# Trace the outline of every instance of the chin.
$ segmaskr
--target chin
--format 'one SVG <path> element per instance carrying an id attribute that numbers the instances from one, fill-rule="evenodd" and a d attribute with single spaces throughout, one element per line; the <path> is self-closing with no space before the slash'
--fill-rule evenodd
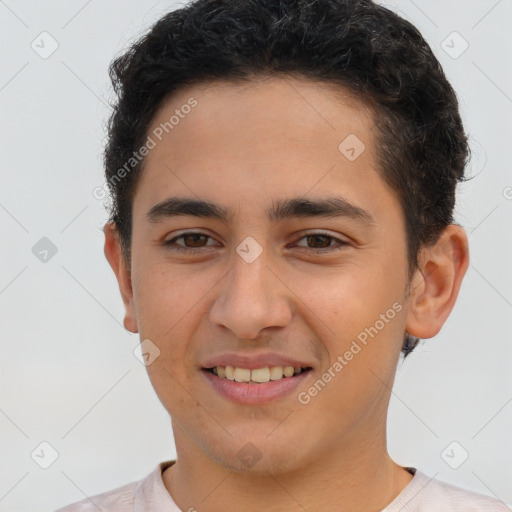
<path id="1" fill-rule="evenodd" d="M 274 432 L 269 435 L 270 430 L 266 429 L 258 436 L 253 429 L 245 435 L 234 435 L 229 441 L 227 446 L 216 446 L 214 450 L 208 449 L 208 455 L 219 464 L 223 466 L 228 470 L 240 474 L 252 474 L 258 476 L 266 477 L 270 474 L 276 475 L 296 470 L 304 464 L 299 461 L 301 455 L 296 449 L 302 444 L 285 433 L 279 436 Z"/>

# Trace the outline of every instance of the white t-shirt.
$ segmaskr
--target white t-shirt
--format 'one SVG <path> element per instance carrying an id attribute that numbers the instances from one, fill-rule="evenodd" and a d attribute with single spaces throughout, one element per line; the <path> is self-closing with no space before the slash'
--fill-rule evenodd
<path id="1" fill-rule="evenodd" d="M 475 493 L 431 478 L 414 468 L 406 468 L 413 474 L 413 478 L 397 497 L 380 512 L 511 512 L 512 509 L 499 500 L 480 494 Z M 162 472 L 176 461 L 166 461 L 161 463 L 145 478 L 85 499 L 60 509 L 54 512 L 113 512 L 182 512 L 175 503 L 163 483 Z"/>

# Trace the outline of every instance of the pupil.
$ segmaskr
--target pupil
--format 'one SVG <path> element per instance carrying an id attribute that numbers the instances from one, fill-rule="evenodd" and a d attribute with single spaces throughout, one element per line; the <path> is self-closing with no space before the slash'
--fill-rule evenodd
<path id="1" fill-rule="evenodd" d="M 318 239 L 325 239 L 323 240 L 327 242 L 327 244 L 321 244 L 321 247 L 314 246 L 314 248 L 321 248 L 328 247 L 329 245 L 329 241 L 327 236 L 323 235 L 311 235 L 307 238 L 309 239 L 313 239 L 316 241 L 318 241 Z M 314 243 L 316 243 L 315 241 Z"/>
<path id="2" fill-rule="evenodd" d="M 197 239 L 203 237 L 204 239 L 205 235 L 199 234 L 192 234 L 186 236 L 187 245 L 188 245 L 188 241 L 192 238 L 193 240 L 194 238 L 197 243 Z M 192 245 L 193 247 L 197 247 L 197 245 Z"/>

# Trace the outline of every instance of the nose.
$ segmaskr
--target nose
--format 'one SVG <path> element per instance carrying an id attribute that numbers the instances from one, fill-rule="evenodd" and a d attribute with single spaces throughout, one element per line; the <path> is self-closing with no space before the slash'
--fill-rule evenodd
<path id="1" fill-rule="evenodd" d="M 289 324 L 293 314 L 291 299 L 293 295 L 283 282 L 278 273 L 271 269 L 265 250 L 256 260 L 250 263 L 246 261 L 234 251 L 231 269 L 219 285 L 219 292 L 210 311 L 210 320 L 217 326 L 221 326 L 230 330 L 239 339 L 257 339 L 263 329 L 271 327 L 284 327 Z"/>

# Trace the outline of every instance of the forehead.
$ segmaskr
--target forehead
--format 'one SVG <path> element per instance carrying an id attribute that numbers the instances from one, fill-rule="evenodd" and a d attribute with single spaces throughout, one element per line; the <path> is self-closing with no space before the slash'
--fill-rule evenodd
<path id="1" fill-rule="evenodd" d="M 196 128 L 211 128 L 214 123 L 217 130 L 228 131 L 232 136 L 236 134 L 236 127 L 242 127 L 244 133 L 251 131 L 250 127 L 252 123 L 256 131 L 263 124 L 274 123 L 277 130 L 283 135 L 306 129 L 340 131 L 339 136 L 344 129 L 358 131 L 362 135 L 367 129 L 372 130 L 374 122 L 374 115 L 369 98 L 365 100 L 341 85 L 288 76 L 275 77 L 260 76 L 245 80 L 205 82 L 182 88 L 168 96 L 162 103 L 150 126 L 149 131 L 169 120 L 169 113 L 176 112 L 185 107 L 193 98 L 198 102 L 192 113 L 196 123 Z M 258 132 L 258 139 L 264 134 Z"/>
<path id="2" fill-rule="evenodd" d="M 147 134 L 155 143 L 146 158 L 139 186 L 146 206 L 152 206 L 169 196 L 184 195 L 205 198 L 222 195 L 226 199 L 239 199 L 233 203 L 261 202 L 285 192 L 286 197 L 306 195 L 311 190 L 318 196 L 337 188 L 361 204 L 365 192 L 375 195 L 375 188 L 386 186 L 376 171 L 373 111 L 346 89 L 304 79 L 267 77 L 248 82 L 218 82 L 198 84 L 181 89 L 164 101 L 148 127 Z"/>
<path id="3" fill-rule="evenodd" d="M 178 90 L 163 101 L 147 130 L 156 140 L 158 146 L 147 156 L 150 161 L 161 156 L 171 156 L 178 159 L 186 153 L 188 158 L 208 153 L 210 157 L 215 154 L 223 158 L 239 158 L 249 161 L 251 157 L 262 159 L 308 156 L 321 152 L 332 157 L 340 157 L 339 144 L 349 136 L 355 141 L 357 137 L 367 150 L 365 156 L 371 156 L 374 143 L 373 138 L 374 116 L 372 110 L 347 89 L 331 84 L 289 77 L 258 77 L 251 81 L 237 82 L 227 81 L 197 84 Z"/>

